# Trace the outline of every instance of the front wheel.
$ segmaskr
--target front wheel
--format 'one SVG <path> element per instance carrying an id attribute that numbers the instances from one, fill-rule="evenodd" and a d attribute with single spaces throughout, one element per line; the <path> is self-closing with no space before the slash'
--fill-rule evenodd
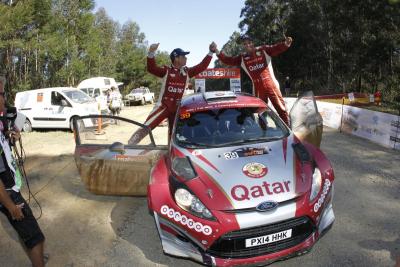
<path id="1" fill-rule="evenodd" d="M 145 99 L 143 98 L 140 102 L 141 105 L 145 105 L 146 103 Z"/>
<path id="2" fill-rule="evenodd" d="M 32 125 L 31 123 L 27 118 L 24 123 L 22 131 L 23 130 L 25 132 L 32 132 Z"/>

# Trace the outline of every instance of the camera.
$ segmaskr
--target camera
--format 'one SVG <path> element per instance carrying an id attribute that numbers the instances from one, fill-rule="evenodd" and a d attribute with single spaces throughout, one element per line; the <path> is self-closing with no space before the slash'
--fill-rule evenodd
<path id="1" fill-rule="evenodd" d="M 14 128 L 15 121 L 17 117 L 17 111 L 16 107 L 8 106 L 10 107 L 6 107 L 6 111 L 0 118 L 0 119 L 3 124 L 4 129 L 2 130 L 5 132 L 9 130 Z"/>

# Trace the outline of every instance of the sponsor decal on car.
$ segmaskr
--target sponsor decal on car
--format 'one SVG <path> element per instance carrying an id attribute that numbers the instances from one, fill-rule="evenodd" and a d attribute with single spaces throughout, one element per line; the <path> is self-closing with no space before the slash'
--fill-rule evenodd
<path id="1" fill-rule="evenodd" d="M 259 178 L 263 177 L 267 174 L 268 170 L 266 166 L 260 163 L 254 162 L 253 163 L 249 163 L 245 165 L 242 169 L 243 173 L 247 176 L 251 178 Z"/>
<path id="2" fill-rule="evenodd" d="M 266 196 L 277 194 L 286 193 L 291 192 L 289 187 L 290 181 L 276 182 L 271 184 L 264 181 L 262 184 L 249 187 L 241 184 L 233 186 L 231 190 L 231 195 L 234 200 L 239 201 L 249 200 Z"/>
<path id="3" fill-rule="evenodd" d="M 269 148 L 267 147 L 243 147 L 245 148 L 240 148 L 233 151 L 233 152 L 237 153 L 239 157 L 243 157 L 256 156 L 261 155 L 268 154 Z"/>
<path id="4" fill-rule="evenodd" d="M 198 156 L 202 155 L 202 150 L 193 150 L 192 153 L 193 156 Z"/>
<path id="5" fill-rule="evenodd" d="M 239 158 L 239 156 L 237 152 L 225 152 L 224 154 L 224 158 L 228 160 L 233 159 Z"/>
<path id="6" fill-rule="evenodd" d="M 161 214 L 162 214 L 186 227 L 190 229 L 194 229 L 197 232 L 202 233 L 207 236 L 212 234 L 212 229 L 211 227 L 207 225 L 203 225 L 202 223 L 194 221 L 193 219 L 189 218 L 185 215 L 183 215 L 178 211 L 176 211 L 172 208 L 166 205 L 163 205 L 160 209 Z"/>
<path id="7" fill-rule="evenodd" d="M 319 198 L 317 202 L 314 205 L 314 212 L 318 212 L 318 211 L 324 202 L 325 199 L 331 185 L 331 182 L 327 179 L 325 179 L 324 185 L 322 193 Z"/>
<path id="8" fill-rule="evenodd" d="M 125 155 L 121 155 L 119 154 L 114 156 L 117 161 L 134 161 L 135 159 L 136 158 L 129 156 Z"/>
<path id="9" fill-rule="evenodd" d="M 191 114 L 188 112 L 184 112 L 186 113 L 181 113 L 180 115 L 180 119 L 183 119 L 181 120 L 186 119 L 187 119 L 191 117 Z"/>

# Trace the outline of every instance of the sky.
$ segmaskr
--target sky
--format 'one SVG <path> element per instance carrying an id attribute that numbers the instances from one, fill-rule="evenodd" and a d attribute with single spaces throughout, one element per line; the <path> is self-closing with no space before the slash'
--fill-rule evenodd
<path id="1" fill-rule="evenodd" d="M 240 15 L 241 10 L 244 6 L 245 0 L 221 0 L 217 1 L 207 0 L 111 0 L 95 0 L 96 4 L 95 11 L 100 7 L 104 8 L 106 12 L 113 20 L 118 21 L 121 25 L 130 20 L 135 22 L 140 26 L 140 31 L 144 33 L 149 44 L 156 43 L 160 43 L 159 50 L 170 53 L 173 49 L 178 47 L 191 52 L 187 57 L 187 66 L 190 67 L 199 63 L 209 51 L 209 45 L 212 41 L 216 42 L 219 49 L 227 42 L 234 31 L 240 31 L 238 25 L 241 20 Z M 214 54 L 213 61 L 217 58 Z"/>

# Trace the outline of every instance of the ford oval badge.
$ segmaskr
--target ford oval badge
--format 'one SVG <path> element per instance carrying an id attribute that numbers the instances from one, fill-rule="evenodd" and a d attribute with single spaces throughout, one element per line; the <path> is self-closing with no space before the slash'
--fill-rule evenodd
<path id="1" fill-rule="evenodd" d="M 256 208 L 257 211 L 262 212 L 274 210 L 278 206 L 278 202 L 274 201 L 266 201 L 257 205 Z"/>

